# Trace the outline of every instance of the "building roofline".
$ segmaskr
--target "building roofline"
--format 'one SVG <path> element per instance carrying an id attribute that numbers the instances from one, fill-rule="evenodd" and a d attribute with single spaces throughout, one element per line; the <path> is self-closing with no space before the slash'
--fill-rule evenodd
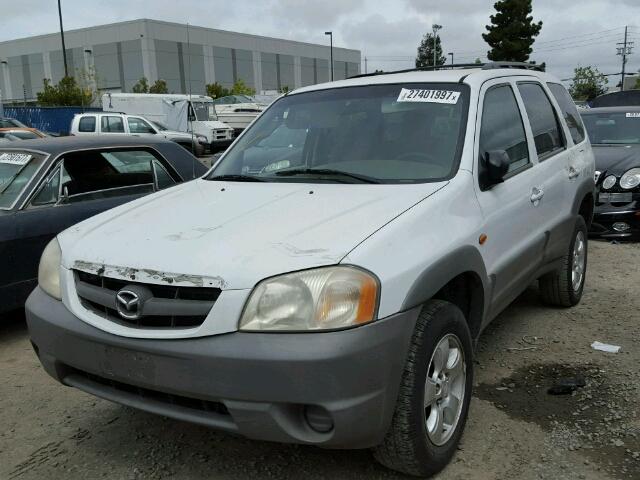
<path id="1" fill-rule="evenodd" d="M 145 24 L 150 23 L 162 24 L 177 27 L 186 28 L 187 24 L 183 23 L 145 18 L 128 20 L 117 22 L 96 25 L 69 30 L 65 30 L 65 35 L 84 32 L 97 28 L 102 28 L 111 27 L 141 23 Z M 271 37 L 242 32 L 207 27 L 196 25 L 189 25 L 189 29 L 194 29 L 217 32 L 224 34 L 238 35 L 251 38 L 269 40 L 283 41 L 299 45 L 303 45 L 316 47 L 325 45 L 316 43 L 304 42 L 277 37 Z M 24 37 L 0 41 L 0 47 L 13 42 L 40 39 L 52 36 L 58 35 L 58 31 L 50 33 Z M 360 50 L 334 46 L 333 49 L 361 54 Z"/>

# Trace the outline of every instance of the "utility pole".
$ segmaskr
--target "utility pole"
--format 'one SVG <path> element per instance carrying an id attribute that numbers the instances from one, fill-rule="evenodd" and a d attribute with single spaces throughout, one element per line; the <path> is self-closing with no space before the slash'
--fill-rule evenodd
<path id="1" fill-rule="evenodd" d="M 335 80 L 334 79 L 334 75 L 333 54 L 333 48 L 332 31 L 328 31 L 324 33 L 330 37 L 330 60 L 331 64 L 330 68 L 331 74 L 331 81 Z"/>
<path id="2" fill-rule="evenodd" d="M 65 77 L 68 77 L 68 68 L 67 63 L 66 50 L 64 34 L 62 17 L 61 8 L 61 0 L 58 0 L 58 8 L 59 16 L 60 30 L 62 43 L 62 47 L 63 59 L 64 63 Z"/>
<path id="3" fill-rule="evenodd" d="M 434 41 L 433 50 L 433 64 L 434 70 L 437 66 L 437 33 L 441 28 L 442 30 L 442 26 L 437 24 L 433 24 L 432 26 L 433 32 L 433 43 Z"/>
<path id="4" fill-rule="evenodd" d="M 367 68 L 367 57 L 365 57 L 364 60 L 365 72 L 363 73 L 367 74 L 368 73 Z"/>
<path id="5" fill-rule="evenodd" d="M 629 27 L 625 26 L 624 42 L 617 43 L 617 55 L 620 55 L 622 58 L 621 83 L 621 90 L 619 91 L 624 91 L 625 70 L 627 59 L 627 55 L 631 55 L 634 46 L 634 42 L 628 42 L 628 28 Z"/>

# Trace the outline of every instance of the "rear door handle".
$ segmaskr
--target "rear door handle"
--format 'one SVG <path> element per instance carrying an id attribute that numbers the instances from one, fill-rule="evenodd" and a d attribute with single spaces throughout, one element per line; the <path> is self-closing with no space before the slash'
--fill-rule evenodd
<path id="1" fill-rule="evenodd" d="M 544 192 L 543 190 L 536 187 L 535 186 L 532 190 L 530 199 L 532 203 L 533 203 L 535 207 L 541 201 L 544 196 Z"/>
<path id="2" fill-rule="evenodd" d="M 574 167 L 570 165 L 569 169 L 569 173 L 568 175 L 569 179 L 573 179 L 578 177 L 580 175 L 580 171 Z"/>

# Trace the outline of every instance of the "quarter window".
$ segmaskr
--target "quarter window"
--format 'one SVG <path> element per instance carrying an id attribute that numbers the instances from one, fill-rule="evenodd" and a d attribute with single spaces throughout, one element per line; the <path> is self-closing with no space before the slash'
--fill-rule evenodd
<path id="1" fill-rule="evenodd" d="M 101 131 L 104 133 L 125 133 L 123 121 L 121 117 L 113 116 L 101 116 Z"/>
<path id="2" fill-rule="evenodd" d="M 80 119 L 79 124 L 78 131 L 81 132 L 95 132 L 96 122 L 96 117 L 94 116 L 85 116 Z"/>
<path id="3" fill-rule="evenodd" d="M 575 144 L 581 143 L 585 138 L 585 129 L 577 108 L 571 97 L 565 88 L 560 84 L 548 83 L 547 85 L 559 105 L 570 132 L 572 138 Z"/>
<path id="4" fill-rule="evenodd" d="M 36 196 L 31 203 L 32 206 L 39 206 L 52 204 L 57 202 L 60 188 L 60 166 L 54 172 L 46 181 L 46 182 L 40 191 Z"/>
<path id="5" fill-rule="evenodd" d="M 481 182 L 485 175 L 485 162 L 490 151 L 506 151 L 510 161 L 509 172 L 515 171 L 529 164 L 528 145 L 520 111 L 512 88 L 508 85 L 502 85 L 491 88 L 485 94 L 479 143 L 480 161 L 480 167 L 479 171 Z"/>
<path id="6" fill-rule="evenodd" d="M 537 154 L 540 161 L 548 158 L 564 148 L 564 143 L 559 122 L 552 105 L 541 85 L 536 83 L 519 83 L 518 88 L 522 98 L 528 116 L 534 139 Z"/>

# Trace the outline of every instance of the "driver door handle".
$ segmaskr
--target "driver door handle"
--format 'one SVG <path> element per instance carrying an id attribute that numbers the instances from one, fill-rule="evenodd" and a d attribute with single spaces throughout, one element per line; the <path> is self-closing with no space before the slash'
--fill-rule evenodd
<path id="1" fill-rule="evenodd" d="M 533 204 L 536 205 L 540 202 L 544 196 L 544 192 L 543 190 L 536 187 L 535 186 L 532 190 L 530 199 Z"/>
<path id="2" fill-rule="evenodd" d="M 568 175 L 569 179 L 573 179 L 578 177 L 580 175 L 580 171 L 574 167 L 572 166 L 570 166 Z"/>

